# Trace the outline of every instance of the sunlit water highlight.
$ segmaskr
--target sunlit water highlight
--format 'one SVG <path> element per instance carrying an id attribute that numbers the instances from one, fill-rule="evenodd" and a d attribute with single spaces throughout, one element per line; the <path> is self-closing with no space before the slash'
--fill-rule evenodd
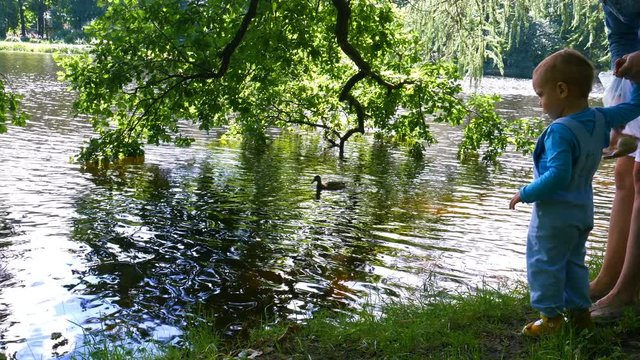
<path id="1" fill-rule="evenodd" d="M 425 160 L 417 162 L 406 157 L 403 150 L 382 146 L 366 138 L 348 143 L 348 160 L 341 163 L 319 138 L 273 131 L 271 144 L 264 149 L 240 143 L 220 143 L 217 134 L 199 135 L 197 143 L 187 150 L 166 146 L 148 148 L 145 163 L 89 172 L 68 161 L 92 132 L 85 119 L 71 115 L 72 96 L 56 78 L 56 66 L 49 55 L 0 53 L 0 72 L 8 75 L 12 88 L 25 95 L 24 105 L 32 117 L 27 128 L 13 128 L 0 138 L 0 349 L 21 359 L 66 356 L 81 343 L 83 329 L 104 329 L 114 333 L 130 330 L 135 341 L 148 337 L 174 342 L 191 314 L 211 313 L 219 330 L 232 334 L 264 316 L 303 319 L 319 309 L 351 309 L 381 298 L 398 298 L 411 291 L 468 290 L 480 285 L 496 286 L 524 279 L 524 243 L 531 207 L 523 204 L 517 211 L 508 211 L 509 198 L 532 176 L 530 158 L 513 153 L 505 154 L 500 168 L 461 163 L 455 159 L 459 131 L 435 127 L 440 143 L 427 149 Z M 486 78 L 479 91 L 502 93 L 501 112 L 507 116 L 535 116 L 540 114 L 528 80 Z M 596 227 L 590 240 L 590 254 L 600 254 L 604 245 L 613 186 L 612 163 L 605 163 L 596 178 Z M 348 183 L 345 191 L 327 192 L 316 200 L 311 180 L 316 174 Z M 597 88 L 593 101 L 597 102 L 602 90 Z"/>

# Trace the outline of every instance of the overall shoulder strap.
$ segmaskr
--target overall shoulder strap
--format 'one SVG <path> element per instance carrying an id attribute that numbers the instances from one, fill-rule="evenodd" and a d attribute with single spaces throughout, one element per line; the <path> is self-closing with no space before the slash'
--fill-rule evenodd
<path id="1" fill-rule="evenodd" d="M 591 141 L 592 135 L 587 132 L 583 125 L 580 124 L 576 121 L 566 117 L 563 117 L 558 119 L 553 122 L 554 124 L 556 123 L 564 125 L 568 127 L 574 134 L 578 139 L 580 143 Z"/>
<path id="2" fill-rule="evenodd" d="M 595 123 L 593 135 L 595 137 L 599 136 L 605 132 L 606 132 L 607 127 L 606 126 L 606 122 L 604 116 L 604 114 L 600 111 L 596 109 L 594 109 L 595 115 Z M 601 148 L 604 147 L 604 144 L 601 144 Z M 598 140 L 596 137 L 594 140 Z M 598 142 L 594 142 L 595 145 Z"/>
<path id="3" fill-rule="evenodd" d="M 583 125 L 576 121 L 565 117 L 557 119 L 555 122 L 565 125 L 572 131 L 585 151 L 588 149 L 598 152 L 604 147 L 603 138 L 606 128 L 604 116 L 600 111 L 594 109 L 594 126 L 593 131 L 590 135 Z"/>

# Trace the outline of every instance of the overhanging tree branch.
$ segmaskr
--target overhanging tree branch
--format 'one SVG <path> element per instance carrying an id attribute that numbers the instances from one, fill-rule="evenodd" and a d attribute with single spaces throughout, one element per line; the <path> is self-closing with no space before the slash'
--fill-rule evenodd
<path id="1" fill-rule="evenodd" d="M 356 133 L 364 134 L 365 130 L 364 125 L 366 114 L 363 106 L 353 95 L 351 91 L 358 82 L 368 77 L 372 79 L 378 84 L 386 88 L 388 93 L 403 86 L 412 81 L 404 81 L 394 84 L 387 81 L 379 74 L 372 70 L 372 66 L 365 60 L 357 49 L 350 43 L 348 38 L 349 30 L 349 24 L 351 16 L 351 9 L 348 0 L 332 0 L 333 4 L 337 11 L 335 33 L 337 42 L 342 51 L 349 57 L 358 68 L 359 72 L 351 77 L 345 84 L 342 89 L 339 96 L 340 101 L 346 102 L 355 110 L 357 118 L 357 126 L 346 131 L 344 135 L 340 137 L 339 152 L 340 159 L 344 157 L 344 144 L 350 137 Z"/>
<path id="2" fill-rule="evenodd" d="M 234 37 L 223 49 L 219 54 L 221 61 L 220 69 L 212 74 L 212 78 L 218 78 L 224 75 L 228 69 L 230 63 L 231 57 L 241 42 L 251 22 L 257 13 L 257 7 L 259 0 L 251 0 L 247 11 L 243 19 L 241 24 Z"/>
<path id="3" fill-rule="evenodd" d="M 178 87 L 184 84 L 188 84 L 192 80 L 203 80 L 215 78 L 221 78 L 229 69 L 231 58 L 235 51 L 242 41 L 246 33 L 251 22 L 255 17 L 257 13 L 257 8 L 259 0 L 250 0 L 247 11 L 244 16 L 240 26 L 237 30 L 233 38 L 218 54 L 221 60 L 220 66 L 216 71 L 192 74 L 170 74 L 160 79 L 136 87 L 133 91 L 135 93 L 141 89 L 155 86 L 164 83 L 173 79 L 178 79 L 178 81 L 168 87 L 157 96 L 148 99 L 149 104 L 135 122 L 133 119 L 138 111 L 137 107 L 131 115 L 125 133 L 131 133 L 156 105 L 171 92 Z M 174 48 L 184 60 L 186 57 L 179 48 Z M 145 101 L 141 99 L 140 103 Z M 187 63 L 190 63 L 187 59 Z"/>
<path id="4" fill-rule="evenodd" d="M 357 117 L 357 127 L 348 130 L 344 135 L 340 137 L 340 157 L 343 157 L 344 144 L 353 134 L 358 133 L 364 134 L 365 128 L 364 130 L 365 113 L 364 108 L 362 105 L 351 93 L 352 88 L 360 81 L 364 79 L 368 75 L 363 71 L 361 71 L 351 77 L 344 86 L 340 94 L 339 100 L 348 102 L 351 107 L 355 110 Z"/>

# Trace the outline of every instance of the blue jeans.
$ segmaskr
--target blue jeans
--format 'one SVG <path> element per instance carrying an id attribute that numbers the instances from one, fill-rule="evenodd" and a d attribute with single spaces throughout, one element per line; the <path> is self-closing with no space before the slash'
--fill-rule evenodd
<path id="1" fill-rule="evenodd" d="M 527 241 L 526 255 L 527 263 L 527 275 L 532 307 L 544 315 L 550 317 L 558 316 L 565 310 L 575 310 L 588 309 L 591 305 L 589 294 L 589 270 L 585 264 L 586 248 L 586 241 L 593 224 L 588 218 L 581 207 L 573 208 L 562 203 L 552 202 L 539 202 L 534 203 Z"/>

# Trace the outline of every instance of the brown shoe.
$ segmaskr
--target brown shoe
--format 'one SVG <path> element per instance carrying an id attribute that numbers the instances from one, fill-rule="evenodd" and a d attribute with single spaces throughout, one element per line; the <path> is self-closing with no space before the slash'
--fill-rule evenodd
<path id="1" fill-rule="evenodd" d="M 561 330 L 565 323 L 564 317 L 561 315 L 554 317 L 548 317 L 541 314 L 541 319 L 527 324 L 523 329 L 522 332 L 523 335 L 533 337 L 537 337 L 554 334 Z"/>
<path id="2" fill-rule="evenodd" d="M 579 331 L 586 329 L 592 329 L 594 326 L 593 322 L 591 318 L 591 314 L 589 309 L 577 309 L 575 310 L 569 310 L 567 314 L 567 319 L 570 326 Z"/>

